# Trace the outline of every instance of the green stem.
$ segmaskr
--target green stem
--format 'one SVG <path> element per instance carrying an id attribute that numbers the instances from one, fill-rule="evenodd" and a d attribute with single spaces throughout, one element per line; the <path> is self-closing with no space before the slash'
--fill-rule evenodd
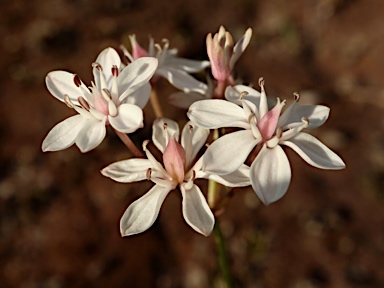
<path id="1" fill-rule="evenodd" d="M 153 109 L 154 113 L 157 118 L 161 118 L 163 117 L 163 113 L 161 107 L 158 97 L 157 93 L 154 86 L 152 86 L 152 88 L 150 96 L 150 102 Z"/>
<path id="2" fill-rule="evenodd" d="M 232 286 L 232 281 L 228 263 L 228 258 L 226 249 L 225 245 L 225 241 L 221 230 L 219 221 L 216 218 L 216 220 L 213 232 L 214 232 L 215 240 L 219 255 L 219 261 L 221 273 L 226 285 L 226 288 L 230 288 L 234 286 Z"/>

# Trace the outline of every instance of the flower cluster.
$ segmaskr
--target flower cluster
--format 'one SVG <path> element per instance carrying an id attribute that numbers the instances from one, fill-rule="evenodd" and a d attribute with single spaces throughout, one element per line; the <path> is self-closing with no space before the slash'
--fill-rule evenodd
<path id="1" fill-rule="evenodd" d="M 163 47 L 150 38 L 148 51 L 141 47 L 136 40 L 135 35 L 130 36 L 132 52 L 122 46 L 123 53 L 130 62 L 126 65 L 121 61 L 118 53 L 111 47 L 101 52 L 93 64 L 94 81 L 88 88 L 76 74 L 63 71 L 50 72 L 46 78 L 46 85 L 51 94 L 78 113 L 58 124 L 49 132 L 42 144 L 42 151 L 55 151 L 65 149 L 74 144 L 84 153 L 100 145 L 106 134 L 106 126 L 110 125 L 136 157 L 111 164 L 100 171 L 103 175 L 118 182 L 129 183 L 146 180 L 152 181 L 154 185 L 148 192 L 128 206 L 120 221 L 120 231 L 123 236 L 138 234 L 150 228 L 157 218 L 163 201 L 172 190 L 180 190 L 182 197 L 182 213 L 187 224 L 200 234 L 207 236 L 211 233 L 215 222 L 215 213 L 221 209 L 229 193 L 219 193 L 220 185 L 196 185 L 195 179 L 206 179 L 211 183 L 218 183 L 229 188 L 251 186 L 261 201 L 267 205 L 280 199 L 287 192 L 291 177 L 290 164 L 282 146 L 291 148 L 312 166 L 323 169 L 343 169 L 345 165 L 341 158 L 314 137 L 304 131 L 319 127 L 327 120 L 330 108 L 320 105 L 298 105 L 299 95 L 294 93 L 294 102 L 284 110 L 285 101 L 278 98 L 271 106 L 272 100 L 267 100 L 263 79 L 259 80 L 260 92 L 243 84 L 238 85 L 233 73 L 235 64 L 250 42 L 253 31 L 249 28 L 235 45 L 231 34 L 222 26 L 214 36 L 208 34 L 206 42 L 209 61 L 197 61 L 177 57 L 177 50 L 169 48 L 169 40 L 163 40 Z M 156 119 L 152 127 L 152 142 L 162 154 L 160 161 L 149 151 L 149 139 L 143 143 L 144 154 L 134 146 L 128 135 L 144 125 L 143 108 L 151 97 L 152 106 L 157 105 L 155 88 L 158 77 L 163 77 L 181 92 L 171 95 L 170 102 L 176 106 L 188 109 L 189 120 L 180 133 L 178 123 L 162 116 Z M 210 66 L 212 75 L 206 75 L 207 83 L 200 82 L 190 74 L 202 71 Z M 160 111 L 161 107 L 152 107 Z"/>

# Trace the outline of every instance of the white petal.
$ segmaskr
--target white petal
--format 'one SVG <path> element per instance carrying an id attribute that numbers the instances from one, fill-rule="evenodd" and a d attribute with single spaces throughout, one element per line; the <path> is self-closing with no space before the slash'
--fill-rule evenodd
<path id="1" fill-rule="evenodd" d="M 184 218 L 187 223 L 196 231 L 206 236 L 210 235 L 212 231 L 215 221 L 214 216 L 205 199 L 204 196 L 197 185 L 193 185 L 190 190 L 186 190 L 185 185 L 180 185 L 181 190 L 183 199 L 182 202 L 182 209 Z"/>
<path id="2" fill-rule="evenodd" d="M 220 175 L 210 174 L 203 171 L 197 171 L 196 174 L 196 178 L 200 178 L 209 179 L 219 183 L 228 187 L 240 187 L 249 186 L 250 184 L 250 168 L 246 165 L 242 164 L 240 168 L 233 172 L 229 174 L 225 175 Z"/>
<path id="3" fill-rule="evenodd" d="M 230 66 L 231 70 L 233 69 L 234 65 L 245 50 L 249 43 L 252 35 L 252 29 L 250 28 L 248 28 L 242 38 L 235 44 L 234 48 L 233 52 L 234 51 L 232 58 L 230 60 Z"/>
<path id="4" fill-rule="evenodd" d="M 117 79 L 118 88 L 120 95 L 121 93 L 119 100 L 122 101 L 128 96 L 148 82 L 156 71 L 158 64 L 158 59 L 151 57 L 142 57 L 129 64 L 129 65 L 122 70 Z"/>
<path id="5" fill-rule="evenodd" d="M 51 94 L 60 101 L 64 102 L 64 95 L 68 95 L 70 99 L 74 104 L 79 105 L 77 100 L 79 96 L 84 96 L 84 91 L 89 91 L 83 82 L 81 82 L 81 86 L 77 87 L 74 82 L 75 74 L 70 73 L 65 71 L 51 71 L 46 77 L 45 82 L 46 80 L 46 85 Z M 90 97 L 85 96 L 86 99 Z"/>
<path id="6" fill-rule="evenodd" d="M 84 125 L 82 129 L 79 132 L 76 139 L 76 145 L 79 147 L 80 151 L 84 153 L 89 151 L 95 148 L 101 143 L 104 138 L 106 133 L 105 120 L 101 121 L 95 120 L 87 120 Z"/>
<path id="7" fill-rule="evenodd" d="M 165 64 L 166 66 L 170 66 L 175 68 L 176 69 L 180 69 L 186 71 L 184 72 L 193 73 L 199 72 L 206 68 L 210 66 L 210 61 L 203 61 L 193 60 L 181 58 L 174 57 L 167 59 L 167 60 Z"/>
<path id="8" fill-rule="evenodd" d="M 206 98 L 203 94 L 195 92 L 186 93 L 184 92 L 178 92 L 171 94 L 171 95 L 168 99 L 169 103 L 177 107 L 184 109 L 188 109 L 193 103 L 197 101 L 206 99 Z"/>
<path id="9" fill-rule="evenodd" d="M 175 87 L 185 92 L 197 92 L 203 94 L 205 94 L 207 90 L 207 85 L 204 83 L 197 80 L 185 71 L 169 67 L 161 67 L 156 71 L 156 75 L 159 75 L 165 78 Z"/>
<path id="10" fill-rule="evenodd" d="M 285 123 L 285 126 L 288 126 L 293 123 L 302 122 L 301 118 L 306 117 L 309 121 L 309 125 L 306 129 L 310 129 L 318 127 L 322 125 L 327 119 L 329 115 L 330 110 L 331 109 L 327 107 L 322 105 L 296 105 L 293 109 L 292 113 Z"/>
<path id="11" fill-rule="evenodd" d="M 112 67 L 115 66 L 119 69 L 120 69 L 121 61 L 119 55 L 115 49 L 109 47 L 109 48 L 104 49 L 98 56 L 95 62 L 101 65 L 102 69 L 102 74 L 104 75 L 107 86 L 110 90 L 111 86 L 111 80 L 113 76 L 112 73 Z M 93 68 L 95 80 L 98 76 L 99 77 L 97 72 L 95 75 L 95 73 L 97 69 Z M 97 87 L 101 88 L 100 86 Z"/>
<path id="12" fill-rule="evenodd" d="M 77 136 L 79 132 L 85 124 L 86 120 L 83 116 L 79 115 L 74 116 L 70 117 L 59 123 L 53 127 L 44 140 L 42 144 L 42 148 L 43 152 L 50 151 L 56 151 L 65 149 L 69 147 L 74 144 Z"/>
<path id="13" fill-rule="evenodd" d="M 156 185 L 143 196 L 131 204 L 124 213 L 120 221 L 120 231 L 122 236 L 127 236 L 137 234 L 145 231 L 151 227 L 157 218 L 159 211 L 164 200 L 167 195 L 170 191 L 170 187 L 164 187 Z"/>
<path id="14" fill-rule="evenodd" d="M 182 133 L 181 140 L 181 144 L 184 149 L 186 153 L 186 166 L 188 170 L 190 164 L 194 161 L 196 156 L 199 151 L 203 146 L 205 144 L 210 132 L 209 129 L 199 127 L 195 125 L 190 121 L 184 126 Z"/>
<path id="15" fill-rule="evenodd" d="M 268 205 L 280 199 L 287 191 L 291 177 L 291 171 L 288 159 L 282 148 L 278 145 L 271 149 L 264 145 L 263 147 L 252 164 L 250 170 L 251 183 L 254 190 L 262 202 L 266 205 Z"/>
<path id="16" fill-rule="evenodd" d="M 251 130 L 243 130 L 224 135 L 210 145 L 203 156 L 203 171 L 213 174 L 223 175 L 231 173 L 238 169 L 244 162 L 252 150 L 260 141 L 260 139 L 255 139 Z"/>
<path id="17" fill-rule="evenodd" d="M 236 104 L 224 100 L 214 99 L 207 99 L 209 100 L 204 100 L 193 103 L 190 107 L 187 115 L 191 121 L 201 127 L 210 129 L 214 129 L 224 127 L 236 127 L 248 129 L 250 127 L 245 116 L 244 110 Z"/>
<path id="18" fill-rule="evenodd" d="M 154 121 L 152 129 L 153 129 L 152 138 L 152 140 L 158 149 L 163 153 L 168 143 L 168 136 L 173 136 L 178 142 L 179 136 L 179 128 L 178 124 L 174 121 L 170 119 L 166 118 L 159 118 Z"/>
<path id="19" fill-rule="evenodd" d="M 150 97 L 151 89 L 152 89 L 150 84 L 148 83 L 147 83 L 138 89 L 134 91 L 129 95 L 127 95 L 123 102 L 124 103 L 134 104 L 143 109 L 146 105 L 147 104 Z"/>
<path id="20" fill-rule="evenodd" d="M 323 169 L 329 169 L 336 170 L 345 168 L 345 164 L 341 158 L 322 143 L 316 138 L 309 134 L 301 132 L 288 140 L 282 142 L 281 145 L 286 145 L 291 148 L 297 153 L 309 164 L 315 167 Z"/>
<path id="21" fill-rule="evenodd" d="M 150 167 L 151 169 L 151 162 L 147 159 L 142 159 L 138 158 L 134 159 L 125 160 L 113 163 L 101 170 L 101 172 L 103 175 L 121 183 L 130 183 L 145 180 L 147 177 L 147 172 Z"/>
<path id="22" fill-rule="evenodd" d="M 248 94 L 243 96 L 243 99 L 247 100 L 251 102 L 257 107 L 259 106 L 260 98 L 260 92 L 248 86 L 242 85 L 238 85 L 234 86 L 228 86 L 225 91 L 225 97 L 227 100 L 239 105 L 243 104 L 240 98 L 240 94 L 243 92 L 247 92 Z"/>
<path id="23" fill-rule="evenodd" d="M 143 114 L 142 110 L 138 106 L 131 104 L 123 104 L 118 107 L 118 113 L 116 117 L 107 116 L 112 127 L 120 132 L 127 133 L 133 133 L 138 129 L 143 127 Z"/>

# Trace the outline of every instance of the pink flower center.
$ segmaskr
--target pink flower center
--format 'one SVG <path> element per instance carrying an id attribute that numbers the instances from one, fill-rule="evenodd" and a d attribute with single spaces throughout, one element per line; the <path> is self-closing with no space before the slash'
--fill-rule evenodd
<path id="1" fill-rule="evenodd" d="M 271 138 L 274 134 L 276 130 L 282 106 L 279 102 L 278 102 L 274 108 L 269 111 L 265 114 L 257 125 L 258 128 L 262 136 L 262 138 L 264 142 L 270 140 Z"/>
<path id="2" fill-rule="evenodd" d="M 184 148 L 172 137 L 170 137 L 167 146 L 164 151 L 163 156 L 163 161 L 165 169 L 170 176 L 171 176 L 173 180 L 180 184 L 184 182 L 185 173 L 186 157 Z"/>

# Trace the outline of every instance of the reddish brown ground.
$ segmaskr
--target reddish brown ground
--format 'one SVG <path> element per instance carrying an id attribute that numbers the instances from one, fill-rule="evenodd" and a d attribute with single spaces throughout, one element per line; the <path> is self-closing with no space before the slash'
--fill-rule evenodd
<path id="1" fill-rule="evenodd" d="M 227 241 L 235 287 L 384 287 L 384 117 L 384 2 L 380 0 L 272 1 L 186 1 L 112 0 L 100 2 L 85 0 L 23 1 L 1 1 L 0 50 L 1 80 L 0 132 L 0 287 L 46 288 L 77 287 L 221 287 L 213 237 L 205 238 L 192 231 L 182 219 L 180 196 L 176 191 L 168 197 L 153 228 L 143 234 L 121 239 L 117 223 L 128 204 L 148 190 L 150 183 L 129 186 L 116 183 L 102 176 L 98 170 L 115 161 L 128 158 L 129 154 L 113 133 L 96 150 L 83 155 L 75 148 L 43 154 L 40 148 L 42 140 L 53 125 L 73 113 L 49 94 L 44 85 L 44 77 L 50 70 L 63 69 L 78 73 L 86 83 L 91 80 L 91 64 L 102 49 L 109 46 L 117 48 L 129 33 L 136 33 L 139 41 L 145 44 L 150 33 L 158 42 L 165 36 L 183 57 L 206 59 L 204 40 L 207 33 L 215 32 L 222 23 L 238 39 L 247 27 L 253 27 L 254 33 L 251 44 L 237 65 L 238 74 L 246 81 L 255 83 L 260 76 L 264 76 L 269 96 L 289 99 L 294 91 L 299 91 L 303 102 L 322 103 L 331 107 L 331 116 L 324 126 L 314 131 L 315 135 L 340 155 L 346 161 L 347 169 L 342 171 L 322 171 L 309 166 L 291 151 L 287 151 L 292 162 L 293 178 L 289 191 L 279 202 L 267 207 L 261 206 L 251 189 L 237 189 L 224 214 L 220 217 Z M 138 144 L 145 139 L 154 118 L 151 108 L 146 107 L 146 128 L 132 136 Z M 165 81 L 159 83 L 159 95 L 164 101 L 173 90 Z M 185 121 L 185 113 L 173 108 L 165 111 L 168 117 Z"/>

